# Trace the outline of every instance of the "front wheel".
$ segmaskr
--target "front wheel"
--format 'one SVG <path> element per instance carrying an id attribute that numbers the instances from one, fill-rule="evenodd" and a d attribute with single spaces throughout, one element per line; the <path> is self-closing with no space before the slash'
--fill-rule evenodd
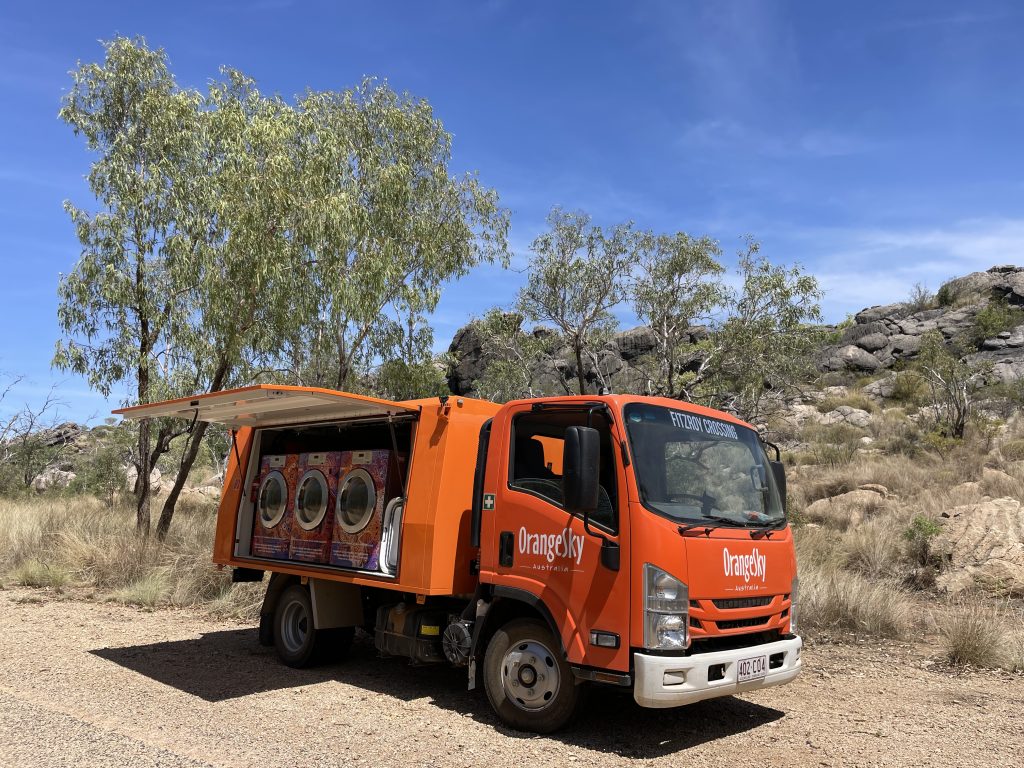
<path id="1" fill-rule="evenodd" d="M 274 643 L 279 657 L 286 665 L 297 668 L 307 667 L 325 660 L 330 655 L 343 655 L 352 643 L 354 628 L 315 629 L 311 600 L 308 590 L 299 584 L 294 584 L 285 589 L 278 601 L 274 616 Z"/>
<path id="2" fill-rule="evenodd" d="M 540 733 L 550 733 L 564 726 L 574 714 L 578 699 L 578 689 L 568 664 L 561 654 L 558 643 L 545 624 L 535 620 L 520 619 L 510 622 L 495 633 L 487 647 L 484 660 L 484 682 L 489 701 L 499 718 L 507 725 L 515 729 Z"/>

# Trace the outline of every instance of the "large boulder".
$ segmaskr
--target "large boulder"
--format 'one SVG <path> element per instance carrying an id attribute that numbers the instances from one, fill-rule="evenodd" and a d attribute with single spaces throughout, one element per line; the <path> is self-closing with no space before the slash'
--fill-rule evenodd
<path id="1" fill-rule="evenodd" d="M 872 372 L 882 367 L 882 363 L 870 353 L 853 344 L 830 347 L 825 350 L 820 365 L 823 369 L 832 371 L 853 370 Z"/>
<path id="2" fill-rule="evenodd" d="M 942 519 L 943 529 L 934 542 L 933 550 L 942 557 L 945 569 L 938 579 L 938 586 L 954 593 L 976 588 L 995 594 L 1019 597 L 1024 596 L 1024 508 L 1017 499 L 1004 497 L 956 507 L 946 512 Z"/>
<path id="3" fill-rule="evenodd" d="M 1002 299 L 1015 304 L 1024 303 L 1024 268 L 1011 265 L 995 266 L 984 272 L 976 272 L 950 280 L 938 289 L 940 297 L 948 303 L 958 303 L 982 301 L 993 298 Z"/>
<path id="4" fill-rule="evenodd" d="M 66 488 L 75 480 L 77 476 L 74 472 L 56 468 L 48 468 L 33 479 L 32 484 L 33 489 L 38 493 L 43 493 L 50 490 Z"/>
<path id="5" fill-rule="evenodd" d="M 162 472 L 154 466 L 150 474 L 150 490 L 152 494 L 157 494 L 162 490 L 163 484 Z M 138 477 L 138 471 L 134 465 L 129 465 L 126 470 L 126 480 L 125 487 L 126 491 L 130 493 L 134 491 L 136 480 Z"/>
<path id="6" fill-rule="evenodd" d="M 829 425 L 838 424 L 843 424 L 862 429 L 869 427 L 872 421 L 872 416 L 868 411 L 850 406 L 846 405 L 842 405 L 823 415 L 821 423 Z"/>
<path id="7" fill-rule="evenodd" d="M 454 360 L 454 364 L 448 370 L 448 386 L 454 395 L 470 395 L 473 391 L 473 384 L 483 375 L 485 363 L 483 349 L 483 338 L 475 324 L 471 323 L 459 329 L 453 338 L 448 351 Z"/>
<path id="8" fill-rule="evenodd" d="M 804 510 L 804 517 L 809 522 L 823 524 L 839 529 L 857 526 L 869 517 L 886 508 L 889 504 L 887 491 L 883 486 L 870 485 L 831 497 L 815 501 Z"/>

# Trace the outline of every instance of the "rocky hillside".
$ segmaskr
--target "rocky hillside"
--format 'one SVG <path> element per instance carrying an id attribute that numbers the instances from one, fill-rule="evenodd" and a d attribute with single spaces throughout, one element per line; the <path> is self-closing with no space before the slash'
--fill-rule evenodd
<path id="1" fill-rule="evenodd" d="M 998 265 L 986 271 L 974 273 L 947 281 L 925 306 L 902 303 L 866 308 L 837 328 L 827 328 L 834 341 L 822 348 L 816 364 L 821 372 L 876 373 L 917 357 L 924 334 L 937 330 L 948 342 L 958 341 L 968 344 L 971 363 L 987 363 L 990 380 L 1009 384 L 1024 377 L 1024 309 L 1024 267 Z M 602 376 L 614 391 L 628 391 L 635 380 L 632 366 L 655 348 L 651 332 L 645 326 L 619 332 L 598 352 L 596 361 L 585 361 L 585 377 L 595 389 Z M 480 335 L 472 323 L 457 331 L 448 350 L 456 361 L 449 371 L 449 386 L 454 394 L 474 395 L 474 383 L 481 377 L 488 363 Z M 550 353 L 535 371 L 540 391 L 559 392 L 562 381 L 576 377 L 576 364 L 570 351 L 550 329 L 540 328 L 533 333 L 549 342 Z M 707 337 L 707 330 L 701 327 L 690 328 L 691 344 Z M 701 359 L 695 353 L 689 364 L 696 369 Z"/>

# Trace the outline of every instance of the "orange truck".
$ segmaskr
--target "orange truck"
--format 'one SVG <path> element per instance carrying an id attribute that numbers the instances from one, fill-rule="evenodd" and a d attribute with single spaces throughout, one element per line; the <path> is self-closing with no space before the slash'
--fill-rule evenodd
<path id="1" fill-rule="evenodd" d="M 755 429 L 730 415 L 676 400 L 619 395 L 542 398 L 498 404 L 459 396 L 397 402 L 318 388 L 261 385 L 118 410 L 127 418 L 175 417 L 223 424 L 233 435 L 214 541 L 213 562 L 232 568 L 235 582 L 268 580 L 258 631 L 261 643 L 274 645 L 283 663 L 299 668 L 346 651 L 357 627 L 371 633 L 380 654 L 465 668 L 470 689 L 482 686 L 499 718 L 513 728 L 548 733 L 566 724 L 588 684 L 626 688 L 643 707 L 671 707 L 789 682 L 799 674 L 802 642 L 797 633 L 797 572 L 792 534 L 784 513 L 787 483 L 777 449 L 761 441 Z"/>

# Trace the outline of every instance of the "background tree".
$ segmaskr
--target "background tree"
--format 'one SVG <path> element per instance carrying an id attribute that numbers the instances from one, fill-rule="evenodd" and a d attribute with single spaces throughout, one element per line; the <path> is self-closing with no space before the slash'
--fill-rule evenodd
<path id="1" fill-rule="evenodd" d="M 915 366 L 927 385 L 937 425 L 945 436 L 959 439 L 963 438 L 973 407 L 974 396 L 982 381 L 982 377 L 963 358 L 964 350 L 959 342 L 948 348 L 940 331 L 929 331 L 923 335 L 922 342 Z"/>
<path id="2" fill-rule="evenodd" d="M 179 269 L 180 239 L 177 217 L 190 186 L 179 179 L 194 163 L 198 94 L 178 89 L 162 50 L 148 50 L 144 41 L 119 38 L 106 44 L 103 64 L 79 64 L 59 114 L 97 156 L 87 180 L 99 207 L 94 214 L 66 203 L 83 250 L 72 272 L 60 279 L 58 321 L 64 338 L 57 344 L 53 365 L 82 375 L 105 396 L 119 385 L 134 389 L 132 400 L 144 404 L 159 397 L 163 359 L 170 344 L 167 334 L 172 327 L 185 324 L 192 309 L 186 298 Z M 150 526 L 150 473 L 153 466 L 150 425 L 146 421 L 140 426 L 134 460 L 137 470 L 137 530 L 147 534 Z"/>
<path id="3" fill-rule="evenodd" d="M 813 352 L 821 342 L 824 334 L 812 324 L 821 322 L 820 302 L 822 294 L 816 279 L 797 266 L 775 266 L 760 254 L 760 245 L 749 238 L 745 248 L 739 255 L 737 271 L 740 288 L 724 292 L 723 312 L 712 328 L 709 338 L 699 344 L 702 361 L 692 380 L 683 393 L 685 398 L 731 411 L 751 422 L 763 417 L 767 394 L 781 395 L 798 387 L 813 374 Z"/>
<path id="4" fill-rule="evenodd" d="M 694 377 L 688 368 L 697 357 L 692 342 L 692 325 L 699 323 L 710 323 L 714 312 L 724 301 L 727 292 L 717 277 L 724 271 L 719 261 L 721 250 L 717 242 L 708 237 L 694 238 L 680 231 L 673 235 L 648 235 L 644 238 L 637 269 L 630 287 L 634 310 L 639 320 L 650 328 L 655 346 L 650 359 L 639 365 L 648 393 L 675 398 L 681 397 Z"/>
<path id="5" fill-rule="evenodd" d="M 496 192 L 482 186 L 474 176 L 454 177 L 449 171 L 451 138 L 426 101 L 392 91 L 386 85 L 367 80 L 357 88 L 341 92 L 308 92 L 298 105 L 302 120 L 299 174 L 294 183 L 303 211 L 294 231 L 310 257 L 304 274 L 307 300 L 305 315 L 314 323 L 291 342 L 308 373 L 316 374 L 317 382 L 348 390 L 391 346 L 383 329 L 390 322 L 389 313 L 409 306 L 420 316 L 435 309 L 443 284 L 463 276 L 477 264 L 497 260 L 507 265 L 508 214 L 499 207 Z M 411 334 L 405 340 L 421 345 L 426 336 Z"/>
<path id="6" fill-rule="evenodd" d="M 640 248 L 640 238 L 630 222 L 605 229 L 591 224 L 590 216 L 581 212 L 567 212 L 555 207 L 547 218 L 549 230 L 532 241 L 528 281 L 518 294 L 517 308 L 528 320 L 553 324 L 574 354 L 579 394 L 586 393 L 584 357 L 591 359 L 597 371 L 595 349 L 617 328 L 612 309 L 623 301 L 629 276 Z"/>

